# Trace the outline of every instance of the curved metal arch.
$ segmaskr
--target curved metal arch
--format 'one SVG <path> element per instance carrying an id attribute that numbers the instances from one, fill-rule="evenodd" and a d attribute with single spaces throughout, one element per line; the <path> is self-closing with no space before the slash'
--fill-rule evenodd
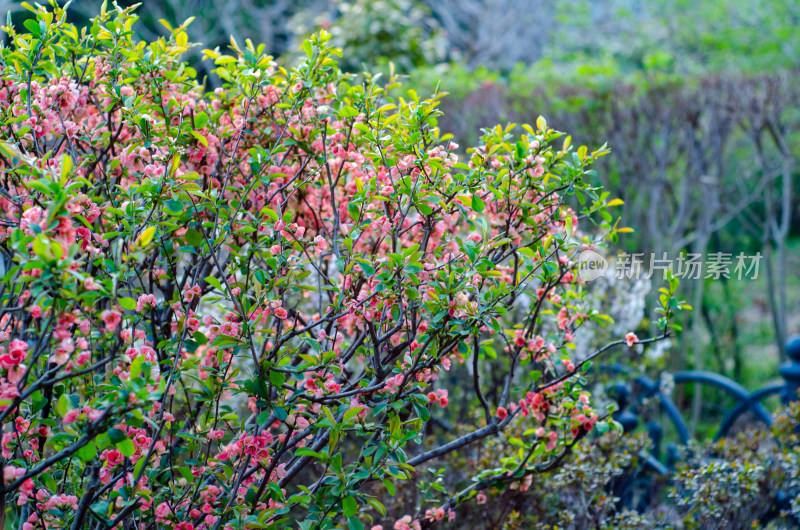
<path id="1" fill-rule="evenodd" d="M 688 444 L 691 438 L 689 431 L 677 407 L 669 396 L 664 395 L 662 392 L 658 391 L 655 396 L 659 398 L 662 410 L 670 419 L 675 427 L 682 444 L 684 445 Z"/>
<path id="2" fill-rule="evenodd" d="M 740 415 L 752 408 L 754 404 L 767 397 L 774 394 L 780 394 L 785 388 L 785 383 L 776 383 L 762 388 L 751 393 L 745 401 L 740 401 L 738 405 L 729 411 L 721 424 L 718 432 L 714 438 L 715 441 L 727 435 L 729 430 L 733 426 Z M 767 426 L 772 424 L 771 418 L 768 419 Z"/>
<path id="3" fill-rule="evenodd" d="M 732 380 L 719 374 L 711 372 L 698 370 L 685 371 L 674 374 L 674 380 L 676 384 L 690 382 L 709 384 L 725 391 L 733 395 L 738 398 L 740 402 L 749 403 L 750 407 L 759 419 L 763 421 L 766 425 L 771 425 L 771 417 L 760 403 L 750 400 L 750 393 L 744 387 Z"/>

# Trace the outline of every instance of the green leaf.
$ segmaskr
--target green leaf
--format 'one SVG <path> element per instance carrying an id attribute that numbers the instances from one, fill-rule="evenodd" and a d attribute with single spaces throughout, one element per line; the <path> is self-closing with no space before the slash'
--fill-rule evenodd
<path id="1" fill-rule="evenodd" d="M 35 254 L 42 260 L 49 261 L 53 259 L 53 255 L 48 244 L 49 240 L 41 234 L 33 242 L 32 246 Z"/>
<path id="2" fill-rule="evenodd" d="M 146 458 L 142 457 L 137 462 L 134 468 L 134 476 L 139 476 L 141 472 L 141 471 L 145 465 L 147 460 Z"/>
<path id="3" fill-rule="evenodd" d="M 140 355 L 135 358 L 131 364 L 130 375 L 131 379 L 136 379 L 140 374 L 142 370 L 142 367 L 145 357 L 144 355 Z"/>
<path id="4" fill-rule="evenodd" d="M 127 457 L 131 457 L 135 452 L 135 447 L 133 443 L 130 439 L 126 438 L 124 440 L 115 444 L 116 446 L 123 455 Z"/>
<path id="5" fill-rule="evenodd" d="M 386 488 L 387 492 L 392 496 L 396 495 L 395 494 L 395 487 L 393 483 L 388 479 L 383 479 L 383 483 Z"/>
<path id="6" fill-rule="evenodd" d="M 119 303 L 121 307 L 127 310 L 133 310 L 137 307 L 137 302 L 131 298 L 127 297 L 123 297 L 118 300 Z"/>
<path id="7" fill-rule="evenodd" d="M 347 209 L 348 213 L 352 219 L 352 220 L 357 222 L 359 218 L 360 214 L 360 210 L 358 206 L 359 205 L 354 204 L 353 202 L 349 203 Z"/>
<path id="8" fill-rule="evenodd" d="M 61 173 L 62 179 L 66 179 L 69 175 L 73 166 L 72 160 L 70 156 L 65 154 L 62 159 Z"/>
<path id="9" fill-rule="evenodd" d="M 276 371 L 270 371 L 269 376 L 271 383 L 279 388 L 286 381 L 286 377 L 284 373 Z"/>
<path id="10" fill-rule="evenodd" d="M 213 342 L 213 346 L 220 348 L 226 348 L 240 345 L 240 341 L 236 338 L 231 336 L 223 335 L 218 335 Z"/>
<path id="11" fill-rule="evenodd" d="M 24 27 L 29 30 L 29 32 L 38 38 L 41 36 L 41 30 L 38 23 L 33 19 L 28 19 L 23 22 Z"/>
<path id="12" fill-rule="evenodd" d="M 430 414 L 427 407 L 421 405 L 415 402 L 414 401 L 413 405 L 418 417 L 423 421 L 426 422 L 430 419 Z"/>
<path id="13" fill-rule="evenodd" d="M 176 200 L 169 200 L 164 203 L 167 208 L 172 212 L 179 214 L 183 212 L 184 208 L 184 204 L 180 201 Z"/>
<path id="14" fill-rule="evenodd" d="M 209 276 L 205 278 L 206 282 L 214 287 L 219 290 L 219 291 L 224 293 L 225 291 L 217 278 L 216 278 L 212 276 Z"/>
<path id="15" fill-rule="evenodd" d="M 322 410 L 331 424 L 334 425 L 337 423 L 334 417 L 328 408 L 323 406 Z"/>
<path id="16" fill-rule="evenodd" d="M 350 118 L 358 116 L 359 112 L 351 106 L 343 106 L 339 111 L 339 116 L 342 118 Z"/>
<path id="17" fill-rule="evenodd" d="M 156 233 L 156 226 L 151 226 L 146 229 L 136 238 L 135 243 L 140 248 L 148 246 L 152 241 Z"/>
<path id="18" fill-rule="evenodd" d="M 97 457 L 97 451 L 96 446 L 93 440 L 88 443 L 79 449 L 77 453 L 78 457 L 85 462 L 93 460 Z"/>
<path id="19" fill-rule="evenodd" d="M 351 418 L 358 415 L 361 411 L 365 410 L 365 407 L 353 407 L 344 412 L 343 419 L 345 422 L 347 421 Z"/>
<path id="20" fill-rule="evenodd" d="M 342 502 L 343 510 L 343 514 L 347 517 L 352 517 L 358 513 L 358 504 L 355 498 L 351 496 L 347 496 L 349 497 L 344 498 Z"/>
<path id="21" fill-rule="evenodd" d="M 204 147 L 208 147 L 208 140 L 201 134 L 195 131 L 190 131 L 193 137 L 199 141 Z"/>
<path id="22" fill-rule="evenodd" d="M 62 394 L 58 399 L 56 407 L 57 412 L 63 417 L 68 411 L 72 408 L 69 402 L 68 396 L 66 394 Z"/>
<path id="23" fill-rule="evenodd" d="M 194 119 L 196 128 L 201 129 L 205 127 L 209 120 L 208 114 L 204 112 L 200 112 L 195 115 Z"/>
<path id="24" fill-rule="evenodd" d="M 192 481 L 194 478 L 189 468 L 185 466 L 182 466 L 175 469 L 188 481 Z"/>
<path id="25" fill-rule="evenodd" d="M 301 49 L 305 52 L 308 58 L 311 59 L 313 55 L 313 46 L 310 40 L 311 39 L 305 39 L 301 45 Z"/>
<path id="26" fill-rule="evenodd" d="M 390 433 L 393 439 L 400 439 L 401 421 L 398 415 L 394 415 L 390 421 Z"/>
<path id="27" fill-rule="evenodd" d="M 125 433 L 121 429 L 115 428 L 111 428 L 108 432 L 108 438 L 112 443 L 116 444 L 126 439 Z"/>
<path id="28" fill-rule="evenodd" d="M 168 174 L 171 178 L 176 173 L 178 168 L 180 164 L 180 153 L 176 152 L 172 157 L 169 164 L 168 169 Z"/>
<path id="29" fill-rule="evenodd" d="M 199 231 L 190 228 L 186 232 L 185 237 L 187 243 L 195 247 L 201 247 L 203 242 L 203 235 Z"/>
<path id="30" fill-rule="evenodd" d="M 367 500 L 368 504 L 374 508 L 377 512 L 383 516 L 387 515 L 386 514 L 386 509 L 384 505 L 379 501 L 377 499 L 371 498 Z"/>
<path id="31" fill-rule="evenodd" d="M 326 460 L 327 458 L 325 454 L 318 452 L 308 448 L 300 448 L 295 452 L 295 456 L 310 456 L 319 459 Z"/>
<path id="32" fill-rule="evenodd" d="M 480 213 L 484 211 L 485 207 L 485 203 L 480 197 L 479 193 L 474 193 L 472 199 L 472 206 L 473 210 Z"/>
<path id="33" fill-rule="evenodd" d="M 278 220 L 278 216 L 276 212 L 270 208 L 265 207 L 260 211 L 264 214 L 271 218 L 272 220 L 276 221 Z"/>
<path id="34" fill-rule="evenodd" d="M 257 421 L 258 425 L 263 426 L 266 424 L 269 418 L 270 414 L 270 410 L 268 409 L 263 411 L 257 416 Z"/>

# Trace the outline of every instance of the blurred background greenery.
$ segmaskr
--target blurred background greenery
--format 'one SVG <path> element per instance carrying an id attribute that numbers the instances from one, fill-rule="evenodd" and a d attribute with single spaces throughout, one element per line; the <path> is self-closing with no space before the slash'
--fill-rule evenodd
<path id="1" fill-rule="evenodd" d="M 618 243 L 620 250 L 665 253 L 673 260 L 682 253 L 762 253 L 758 280 L 706 279 L 682 282 L 683 295 L 695 308 L 684 321 L 684 332 L 664 354 L 643 358 L 642 369 L 661 372 L 697 367 L 722 373 L 753 389 L 777 377 L 787 338 L 800 330 L 800 248 L 796 186 L 800 167 L 800 89 L 796 80 L 800 63 L 800 2 L 783 0 L 580 0 L 565 2 L 547 0 L 144 0 L 136 30 L 147 40 L 165 34 L 160 18 L 175 26 L 195 16 L 188 30 L 190 39 L 209 48 L 225 48 L 231 36 L 265 44 L 267 52 L 290 65 L 305 35 L 324 27 L 345 50 L 343 66 L 350 71 L 395 72 L 406 76 L 404 84 L 422 94 L 438 89 L 447 93 L 441 127 L 463 146 L 476 142 L 480 128 L 507 122 L 531 122 L 543 114 L 556 129 L 573 131 L 573 144 L 598 146 L 608 141 L 613 153 L 598 170 L 603 185 L 626 202 L 620 210 L 624 225 L 636 228 Z M 98 1 L 74 0 L 71 13 L 77 23 L 98 11 Z M 25 17 L 15 1 L 0 0 L 0 9 L 18 24 Z M 192 60 L 202 76 L 212 68 L 200 61 L 200 47 Z M 660 285 L 654 280 L 647 298 L 652 299 Z"/>

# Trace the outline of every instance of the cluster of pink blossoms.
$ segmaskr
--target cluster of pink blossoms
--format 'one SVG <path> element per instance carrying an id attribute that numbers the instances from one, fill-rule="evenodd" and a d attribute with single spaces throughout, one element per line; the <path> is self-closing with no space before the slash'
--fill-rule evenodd
<path id="1" fill-rule="evenodd" d="M 129 41 L 134 16 L 128 11 L 106 16 L 95 32 L 64 31 L 65 18 L 39 14 L 48 31 L 14 39 L 16 51 L 1 50 L 0 171 L 10 176 L 0 198 L 0 241 L 20 265 L 8 301 L 20 310 L 0 318 L 0 410 L 16 420 L 2 438 L 6 485 L 19 479 L 17 502 L 39 510 L 28 519 L 26 529 L 58 526 L 51 513 L 75 510 L 76 499 L 41 477 L 60 476 L 77 492 L 96 470 L 109 517 L 124 514 L 120 526 L 161 526 L 178 530 L 230 529 L 237 520 L 266 526 L 317 509 L 299 490 L 331 506 L 331 521 L 371 501 L 362 481 L 400 481 L 437 454 L 404 456 L 407 442 L 429 434 L 422 430 L 430 414 L 447 415 L 455 401 L 495 408 L 487 426 L 513 430 L 512 417 L 536 423 L 530 442 L 554 451 L 592 428 L 597 420 L 586 395 L 570 382 L 523 395 L 529 370 L 541 373 L 540 386 L 577 370 L 569 352 L 577 328 L 587 322 L 569 255 L 583 213 L 565 206 L 565 196 L 595 155 L 585 153 L 559 168 L 570 150 L 552 144 L 560 135 L 543 125 L 518 136 L 510 130 L 487 131 L 461 164 L 457 145 L 439 137 L 437 101 L 396 100 L 386 86 L 350 86 L 319 36 L 307 64 L 289 72 L 248 43 L 228 58 L 207 50 L 224 87 L 207 92 L 181 57 L 188 47 L 183 27 L 148 47 Z M 446 503 L 396 520 L 394 530 L 410 530 L 456 518 Z M 41 40 L 45 66 L 24 73 L 10 55 L 27 49 L 34 38 Z M 487 370 L 505 379 L 507 393 L 479 398 Z M 71 455 L 43 471 L 32 466 L 65 447 Z M 475 397 L 450 383 L 465 374 L 475 375 Z M 86 52 L 78 61 L 64 55 L 75 48 Z M 477 409 L 465 411 L 471 419 L 484 417 Z"/>

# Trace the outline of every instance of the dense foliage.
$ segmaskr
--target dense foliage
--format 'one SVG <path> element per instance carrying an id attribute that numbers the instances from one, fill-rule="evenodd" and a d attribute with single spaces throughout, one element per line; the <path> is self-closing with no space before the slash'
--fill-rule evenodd
<path id="1" fill-rule="evenodd" d="M 393 97 L 394 83 L 356 82 L 340 72 L 324 31 L 302 44 L 306 62 L 289 72 L 249 42 L 227 54 L 207 49 L 222 87 L 206 93 L 182 57 L 190 47 L 184 25 L 151 44 L 136 40 L 132 29 L 137 16 L 129 9 L 105 10 L 85 29 L 69 24 L 64 9 L 26 6 L 33 15 L 21 28 L 6 27 L 13 45 L 2 50 L 0 141 L 3 277 L 0 292 L 0 410 L 6 521 L 29 528 L 117 526 L 196 528 L 284 526 L 361 528 L 384 505 L 365 485 L 390 493 L 424 464 L 492 436 L 506 436 L 514 449 L 471 473 L 470 482 L 458 491 L 443 491 L 397 516 L 396 529 L 455 517 L 454 507 L 484 490 L 557 468 L 575 444 L 593 430 L 608 431 L 605 411 L 595 411 L 581 376 L 594 358 L 612 347 L 652 342 L 668 335 L 672 315 L 684 305 L 673 297 L 677 282 L 662 290 L 659 336 L 640 341 L 632 332 L 593 351 L 575 348 L 575 331 L 608 321 L 586 298 L 586 285 L 576 273 L 575 254 L 621 232 L 606 209 L 617 204 L 596 186 L 589 166 L 608 150 L 571 149 L 569 139 L 546 125 L 490 128 L 462 162 L 437 126 L 439 98 Z M 456 396 L 469 430 L 456 436 L 434 426 Z M 447 374 L 457 369 L 469 374 L 453 382 Z"/>

